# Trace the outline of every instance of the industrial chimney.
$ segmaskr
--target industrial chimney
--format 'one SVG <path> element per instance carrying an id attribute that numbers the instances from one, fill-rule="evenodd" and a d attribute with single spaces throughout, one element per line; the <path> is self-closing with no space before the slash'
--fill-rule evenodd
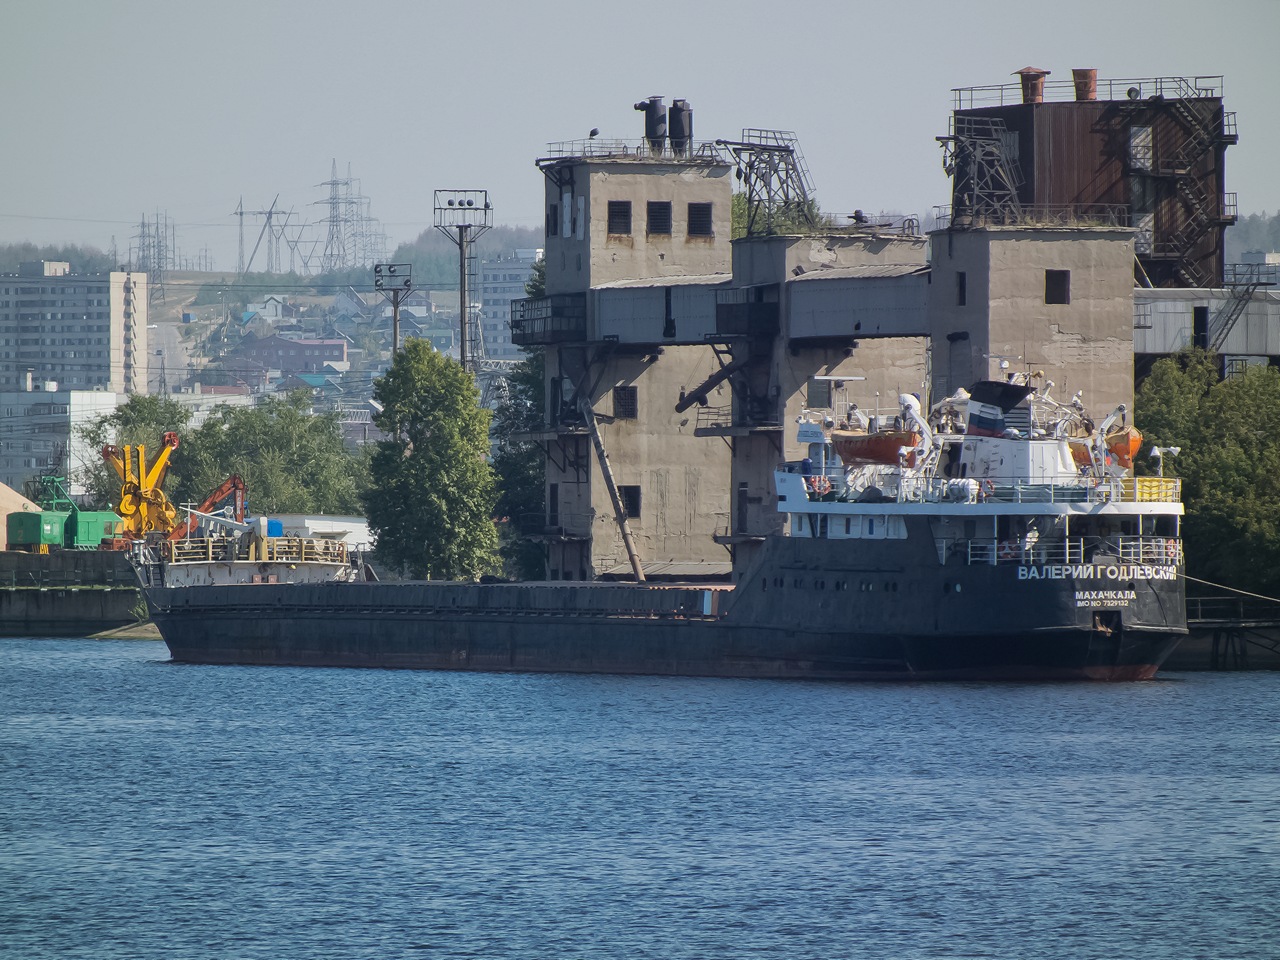
<path id="1" fill-rule="evenodd" d="M 1072 69 L 1075 91 L 1076 101 L 1097 101 L 1097 70 L 1093 68 Z"/>
<path id="2" fill-rule="evenodd" d="M 635 110 L 645 112 L 645 138 L 648 142 L 651 152 L 656 155 L 662 155 L 667 137 L 667 109 L 662 96 L 654 96 L 633 105 Z"/>
<path id="3" fill-rule="evenodd" d="M 687 100 L 681 99 L 674 99 L 669 112 L 669 130 L 672 152 L 679 157 L 687 156 L 693 148 L 693 111 Z"/>
<path id="4" fill-rule="evenodd" d="M 1021 77 L 1023 104 L 1043 103 L 1044 79 L 1050 71 L 1028 66 L 1015 73 Z"/>

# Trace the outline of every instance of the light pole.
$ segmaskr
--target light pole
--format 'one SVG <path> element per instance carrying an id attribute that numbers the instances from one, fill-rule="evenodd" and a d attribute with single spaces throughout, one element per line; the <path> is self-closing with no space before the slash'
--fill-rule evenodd
<path id="1" fill-rule="evenodd" d="M 492 207 L 486 190 L 435 190 L 435 228 L 447 236 L 457 245 L 459 252 L 459 278 L 460 362 L 463 369 L 472 372 L 480 355 L 481 338 L 475 335 L 470 316 L 470 279 L 475 270 L 474 241 L 492 227 Z M 471 349 L 473 339 L 476 350 Z"/>
<path id="2" fill-rule="evenodd" d="M 399 308 L 402 301 L 412 290 L 411 273 L 411 264 L 403 263 L 380 264 L 374 265 L 375 289 L 391 300 L 393 311 L 393 339 L 391 359 L 393 363 L 399 344 Z"/>
<path id="3" fill-rule="evenodd" d="M 1177 457 L 1180 453 L 1180 447 L 1176 446 L 1166 447 L 1154 446 L 1150 452 L 1150 456 L 1156 459 L 1158 468 L 1158 476 L 1163 478 L 1163 465 L 1164 457 L 1167 455 Z"/>

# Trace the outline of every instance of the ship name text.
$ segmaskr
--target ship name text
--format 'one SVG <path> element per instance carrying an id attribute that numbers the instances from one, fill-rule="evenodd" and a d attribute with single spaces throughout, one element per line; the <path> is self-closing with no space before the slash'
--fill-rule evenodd
<path id="1" fill-rule="evenodd" d="M 1018 566 L 1018 580 L 1137 580 L 1177 580 L 1177 565 L 1117 564 L 1113 565 L 1095 564 L 1063 564 L 1059 565 Z"/>

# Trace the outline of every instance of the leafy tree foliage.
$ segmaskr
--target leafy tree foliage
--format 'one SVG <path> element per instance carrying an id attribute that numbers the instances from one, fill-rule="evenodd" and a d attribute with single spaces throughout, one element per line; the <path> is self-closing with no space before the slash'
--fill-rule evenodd
<path id="1" fill-rule="evenodd" d="M 770 235 L 801 234 L 810 234 L 830 227 L 829 218 L 822 213 L 816 201 L 810 200 L 804 206 L 796 205 L 789 209 L 775 212 Z M 749 224 L 749 210 L 746 192 L 734 193 L 731 200 L 731 239 L 738 239 L 746 236 Z M 757 229 L 763 229 L 763 220 L 759 219 Z"/>
<path id="2" fill-rule="evenodd" d="M 1272 596 L 1280 595 L 1280 370 L 1268 367 L 1251 367 L 1244 373 L 1218 383 L 1216 356 L 1196 348 L 1157 362 L 1136 397 L 1136 421 L 1145 438 L 1144 446 L 1180 446 L 1180 455 L 1165 460 L 1165 474 L 1181 474 L 1187 514 L 1183 522 L 1189 573 L 1201 579 Z"/>
<path id="3" fill-rule="evenodd" d="M 546 264 L 545 257 L 539 257 L 532 265 L 530 277 L 526 282 L 525 287 L 526 295 L 531 298 L 540 298 L 546 296 Z"/>
<path id="4" fill-rule="evenodd" d="M 501 553 L 507 574 L 518 579 L 542 579 L 545 574 L 545 553 L 541 544 L 523 535 L 531 523 L 540 526 L 545 513 L 545 454 L 539 443 L 521 438 L 523 434 L 541 429 L 545 421 L 544 382 L 545 357 L 542 351 L 534 351 L 508 377 L 509 397 L 496 411 L 491 432 L 494 446 L 493 463 L 498 485 L 497 514 L 507 520 L 501 527 Z"/>
<path id="5" fill-rule="evenodd" d="M 368 482 L 361 475 L 364 461 L 345 450 L 337 414 L 312 415 L 306 391 L 299 391 L 285 398 L 269 398 L 253 407 L 220 406 L 180 448 L 182 472 L 169 497 L 176 503 L 200 502 L 231 474 L 239 474 L 246 483 L 249 504 L 255 514 L 294 513 L 359 514 L 360 491 Z"/>
<path id="6" fill-rule="evenodd" d="M 185 439 L 183 432 L 191 417 L 190 409 L 171 399 L 162 395 L 133 395 L 111 413 L 93 421 L 81 429 L 80 434 L 94 456 L 89 463 L 67 465 L 74 479 L 86 486 L 89 507 L 96 509 L 112 509 L 120 500 L 121 482 L 113 467 L 95 455 L 106 445 L 145 445 L 149 461 L 160 451 L 163 434 L 170 431 L 179 432 L 181 441 Z M 170 461 L 170 471 L 166 487 L 171 490 L 182 480 L 181 445 Z"/>
<path id="7" fill-rule="evenodd" d="M 165 493 L 174 504 L 200 503 L 232 473 L 242 475 L 248 489 L 249 503 L 255 513 L 307 513 L 358 514 L 360 507 L 359 493 L 368 485 L 368 462 L 363 456 L 353 456 L 344 449 L 336 415 L 312 416 L 305 392 L 284 399 L 270 398 L 256 407 L 220 406 L 201 427 L 187 432 L 191 411 L 172 399 L 160 396 L 134 396 L 112 413 L 87 426 L 82 434 L 95 450 L 106 444 L 146 444 L 149 460 L 158 449 L 164 431 L 178 431 L 181 444 L 172 457 Z M 95 505 L 106 509 L 119 500 L 120 482 L 111 466 L 101 463 L 81 474 Z"/>
<path id="8" fill-rule="evenodd" d="M 1225 258 L 1227 263 L 1237 263 L 1242 261 L 1242 254 L 1251 251 L 1280 251 L 1280 213 L 1272 215 L 1263 212 L 1253 214 L 1240 218 L 1237 223 L 1227 229 L 1225 233 Z"/>
<path id="9" fill-rule="evenodd" d="M 479 393 L 471 377 L 453 360 L 437 352 L 426 342 L 412 338 L 403 346 L 386 375 L 375 381 L 374 397 L 384 408 L 373 420 L 391 439 L 379 442 L 372 460 L 372 484 L 363 497 L 370 528 L 376 533 L 378 559 L 419 579 L 471 579 L 497 570 L 497 532 L 493 519 L 496 495 L 493 473 L 485 458 L 489 445 L 489 412 L 479 406 Z"/>

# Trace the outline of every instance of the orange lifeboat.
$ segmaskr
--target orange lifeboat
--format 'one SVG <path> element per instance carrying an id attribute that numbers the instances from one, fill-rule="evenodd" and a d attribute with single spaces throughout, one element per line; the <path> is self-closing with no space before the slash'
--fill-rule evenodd
<path id="1" fill-rule="evenodd" d="M 1130 426 L 1110 434 L 1105 438 L 1108 451 L 1115 457 L 1118 464 L 1127 469 L 1132 469 L 1134 459 L 1140 451 L 1142 444 L 1142 434 L 1137 430 Z"/>
<path id="2" fill-rule="evenodd" d="M 868 434 L 837 430 L 832 432 L 832 442 L 842 463 L 847 466 L 875 464 L 899 465 L 899 452 L 904 446 L 912 451 L 906 458 L 906 465 L 913 468 L 916 464 L 915 448 L 921 439 L 919 434 L 906 431 L 886 431 Z"/>

